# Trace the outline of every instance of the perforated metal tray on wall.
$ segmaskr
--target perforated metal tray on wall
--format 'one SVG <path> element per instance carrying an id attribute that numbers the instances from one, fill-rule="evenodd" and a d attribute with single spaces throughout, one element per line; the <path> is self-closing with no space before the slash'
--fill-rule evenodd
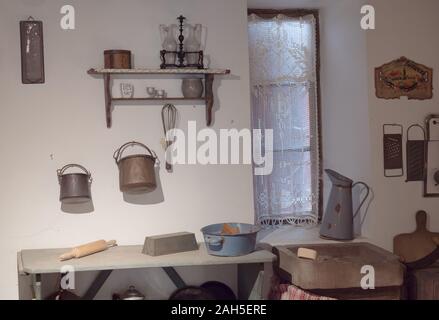
<path id="1" fill-rule="evenodd" d="M 31 17 L 25 21 L 20 21 L 20 31 L 21 53 L 22 81 L 23 84 L 40 84 L 45 82 L 44 61 L 43 22 L 41 21 L 36 21 Z"/>

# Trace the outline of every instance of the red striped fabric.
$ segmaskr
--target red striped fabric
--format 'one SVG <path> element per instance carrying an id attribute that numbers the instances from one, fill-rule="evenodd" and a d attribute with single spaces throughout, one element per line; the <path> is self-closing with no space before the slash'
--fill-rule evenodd
<path id="1" fill-rule="evenodd" d="M 270 299 L 275 300 L 337 300 L 329 297 L 315 295 L 301 289 L 293 285 L 284 284 L 280 284 L 273 287 L 270 295 Z"/>

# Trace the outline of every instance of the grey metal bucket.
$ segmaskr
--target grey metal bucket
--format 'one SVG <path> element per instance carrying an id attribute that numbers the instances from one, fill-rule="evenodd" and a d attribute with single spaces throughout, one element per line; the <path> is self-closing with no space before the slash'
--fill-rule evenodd
<path id="1" fill-rule="evenodd" d="M 260 231 L 260 227 L 255 225 L 240 223 L 229 223 L 227 224 L 234 228 L 239 227 L 240 233 L 232 235 L 222 234 L 223 223 L 206 226 L 200 230 L 202 231 L 204 238 L 206 247 L 209 254 L 217 256 L 239 256 L 249 254 L 255 250 L 257 233 Z"/>
<path id="2" fill-rule="evenodd" d="M 66 204 L 78 204 L 87 202 L 92 200 L 91 194 L 90 187 L 92 180 L 90 172 L 84 167 L 80 165 L 76 164 L 68 164 L 61 169 L 57 170 L 57 174 L 60 187 L 60 201 Z M 83 173 L 65 173 L 66 169 L 67 170 L 71 168 L 78 168 L 85 172 Z"/>

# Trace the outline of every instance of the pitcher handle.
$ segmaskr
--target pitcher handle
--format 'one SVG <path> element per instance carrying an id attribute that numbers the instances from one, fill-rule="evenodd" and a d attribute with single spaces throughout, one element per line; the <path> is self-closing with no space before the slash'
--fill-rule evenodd
<path id="1" fill-rule="evenodd" d="M 365 196 L 361 202 L 359 206 L 355 212 L 353 218 L 355 218 L 359 213 L 361 208 L 364 204 L 368 197 L 370 193 L 370 187 L 365 183 L 360 181 L 353 184 L 352 187 L 353 188 L 357 185 L 363 185 L 366 189 L 367 191 Z"/>

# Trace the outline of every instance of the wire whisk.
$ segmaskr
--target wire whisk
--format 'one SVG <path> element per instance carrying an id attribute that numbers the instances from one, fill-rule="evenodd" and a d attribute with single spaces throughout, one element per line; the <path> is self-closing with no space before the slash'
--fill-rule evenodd
<path id="1" fill-rule="evenodd" d="M 163 129 L 166 143 L 166 154 L 165 152 L 166 169 L 168 172 L 172 172 L 172 165 L 169 161 L 171 160 L 166 158 L 169 153 L 170 155 L 170 151 L 167 150 L 169 147 L 174 141 L 167 140 L 167 136 L 168 132 L 174 130 L 176 125 L 177 118 L 177 114 L 178 112 L 175 106 L 171 104 L 165 104 L 161 112 Z"/>

